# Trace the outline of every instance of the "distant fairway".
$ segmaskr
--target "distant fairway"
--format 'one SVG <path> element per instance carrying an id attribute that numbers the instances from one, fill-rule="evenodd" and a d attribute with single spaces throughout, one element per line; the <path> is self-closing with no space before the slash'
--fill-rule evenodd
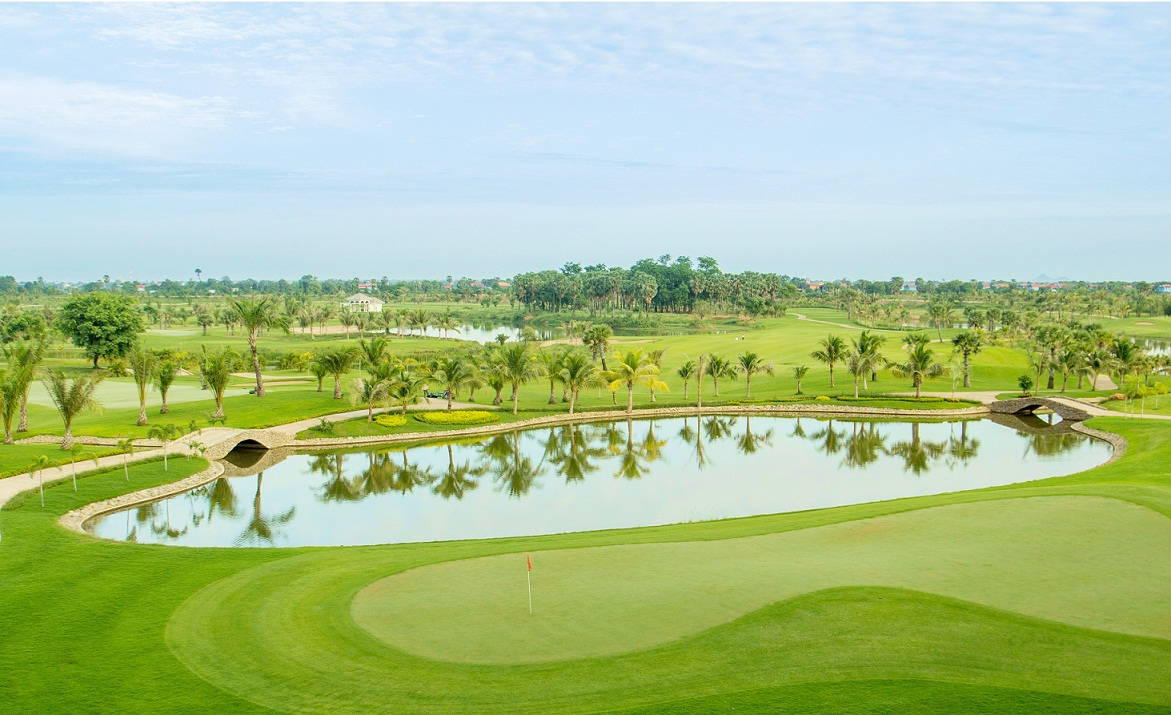
<path id="1" fill-rule="evenodd" d="M 1163 638 L 1171 637 L 1171 522 L 1156 512 L 1124 502 L 1096 497 L 1046 497 L 945 506 L 799 531 L 720 541 L 630 545 L 540 552 L 535 555 L 535 616 L 528 618 L 523 557 L 514 554 L 435 564 L 386 578 L 359 592 L 352 609 L 357 623 L 387 643 L 417 655 L 441 660 L 492 663 L 525 662 L 616 654 L 659 645 L 732 620 L 772 602 L 817 590 L 845 586 L 888 586 L 920 590 L 1079 626 Z"/>

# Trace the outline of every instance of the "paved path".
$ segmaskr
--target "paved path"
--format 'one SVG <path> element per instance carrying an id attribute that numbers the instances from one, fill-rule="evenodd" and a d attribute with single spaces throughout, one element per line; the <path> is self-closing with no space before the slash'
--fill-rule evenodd
<path id="1" fill-rule="evenodd" d="M 839 327 L 853 331 L 862 330 L 870 330 L 873 332 L 888 332 L 897 333 L 902 331 L 893 329 L 871 328 L 864 328 L 859 325 L 853 325 L 810 318 L 803 314 L 794 312 L 788 312 L 787 315 L 791 315 L 799 320 L 824 324 Z"/>
<path id="2" fill-rule="evenodd" d="M 18 493 L 37 488 L 41 478 L 46 483 L 71 478 L 74 468 L 68 464 L 42 470 L 41 474 L 25 473 L 0 479 L 0 507 Z M 233 439 L 247 430 L 238 428 L 212 427 L 190 433 L 171 442 L 166 449 L 169 456 L 188 455 L 201 450 L 193 450 L 192 445 L 198 445 L 205 449 Z M 109 455 L 95 460 L 84 460 L 77 463 L 79 474 L 99 468 L 114 467 L 162 456 L 163 448 L 154 445 L 130 455 Z M 291 436 L 320 424 L 321 417 L 317 417 L 265 428 Z M 337 422 L 366 416 L 366 409 L 359 409 L 323 416 L 328 422 Z M 409 407 L 410 410 L 435 410 L 446 409 L 446 400 L 433 399 Z M 471 403 L 453 402 L 453 409 L 495 409 L 494 407 Z M 79 435 L 74 441 L 83 444 L 107 444 L 109 440 L 102 438 L 88 438 Z M 399 407 L 375 409 L 375 413 L 399 411 Z"/>

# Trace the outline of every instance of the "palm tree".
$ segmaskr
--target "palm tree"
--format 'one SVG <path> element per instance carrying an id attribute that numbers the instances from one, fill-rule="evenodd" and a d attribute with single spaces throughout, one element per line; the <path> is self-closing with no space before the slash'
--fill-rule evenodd
<path id="1" fill-rule="evenodd" d="M 361 362 L 368 368 L 384 362 L 389 358 L 388 342 L 385 338 L 379 337 L 374 337 L 369 340 L 361 339 L 358 345 L 358 352 Z"/>
<path id="2" fill-rule="evenodd" d="M 227 346 L 217 351 L 207 351 L 202 355 L 199 367 L 202 378 L 213 393 L 215 409 L 211 417 L 222 420 L 224 416 L 224 394 L 234 371 L 239 367 L 241 359 L 238 353 Z"/>
<path id="3" fill-rule="evenodd" d="M 460 332 L 459 329 L 460 322 L 456 317 L 454 313 L 449 309 L 439 316 L 436 322 L 436 327 L 442 331 L 444 337 L 448 337 L 450 331 Z"/>
<path id="4" fill-rule="evenodd" d="M 930 305 L 928 309 L 929 318 L 932 326 L 936 328 L 939 342 L 943 342 L 941 331 L 943 327 L 950 327 L 954 321 L 954 313 L 952 309 L 947 303 L 937 302 Z"/>
<path id="5" fill-rule="evenodd" d="M 129 456 L 133 454 L 134 445 L 132 439 L 124 438 L 117 441 L 115 449 L 115 453 L 123 455 L 124 476 L 125 480 L 129 482 L 128 467 Z"/>
<path id="6" fill-rule="evenodd" d="M 339 322 L 345 329 L 344 335 L 348 340 L 349 328 L 355 324 L 355 314 L 351 309 L 344 307 L 339 309 L 337 315 Z"/>
<path id="7" fill-rule="evenodd" d="M 843 359 L 847 350 L 845 341 L 839 336 L 830 335 L 819 341 L 821 348 L 812 352 L 810 356 L 828 367 L 830 386 L 835 388 L 834 368 L 835 364 Z"/>
<path id="8" fill-rule="evenodd" d="M 176 378 L 178 370 L 178 365 L 174 360 L 168 359 L 159 361 L 154 375 L 155 381 L 155 386 L 158 390 L 160 394 L 161 400 L 160 414 L 165 414 L 169 413 L 168 399 L 168 393 Z"/>
<path id="9" fill-rule="evenodd" d="M 612 330 L 609 325 L 599 323 L 590 326 L 582 333 L 582 341 L 589 351 L 595 361 L 600 359 L 603 371 L 607 369 L 605 357 L 608 350 L 609 341 L 613 334 Z"/>
<path id="10" fill-rule="evenodd" d="M 696 400 L 696 408 L 702 408 L 702 391 L 703 379 L 707 372 L 709 363 L 711 356 L 706 354 L 700 354 L 697 358 L 695 362 Z"/>
<path id="11" fill-rule="evenodd" d="M 796 394 L 798 395 L 802 394 L 802 383 L 810 368 L 806 365 L 800 365 L 793 367 L 792 371 L 796 382 Z"/>
<path id="12" fill-rule="evenodd" d="M 38 482 L 40 494 L 40 505 L 43 509 L 44 505 L 43 470 L 49 467 L 50 463 L 48 456 L 44 454 L 35 456 L 29 470 L 38 476 Z"/>
<path id="13" fill-rule="evenodd" d="M 603 380 L 600 372 L 586 354 L 580 351 L 575 350 L 565 354 L 560 373 L 560 378 L 570 395 L 569 406 L 569 414 L 573 414 L 582 389 L 592 386 L 602 384 Z"/>
<path id="14" fill-rule="evenodd" d="M 482 384 L 478 371 L 473 361 L 466 357 L 457 355 L 452 357 L 440 358 L 433 363 L 431 370 L 431 377 L 443 387 L 446 393 L 447 411 L 451 411 L 454 396 L 465 387 Z"/>
<path id="15" fill-rule="evenodd" d="M 556 403 L 555 392 L 555 387 L 560 378 L 565 353 L 564 349 L 550 348 L 537 351 L 537 358 L 540 363 L 542 373 L 547 377 L 549 384 L 548 404 Z"/>
<path id="16" fill-rule="evenodd" d="M 162 443 L 164 462 L 164 470 L 168 471 L 168 453 L 169 443 L 176 438 L 181 436 L 182 432 L 180 428 L 173 424 L 168 424 L 164 425 L 153 425 L 148 432 L 148 437 L 152 439 L 159 439 Z"/>
<path id="17" fill-rule="evenodd" d="M 342 399 L 341 381 L 344 374 L 351 369 L 358 358 L 358 354 L 351 348 L 335 348 L 320 354 L 314 359 L 325 369 L 327 373 L 333 376 L 333 399 Z"/>
<path id="18" fill-rule="evenodd" d="M 730 361 L 715 355 L 709 355 L 706 367 L 706 373 L 713 381 L 715 397 L 719 397 L 719 385 L 718 381 L 721 379 L 733 379 L 737 376 L 738 372 L 736 365 Z"/>
<path id="19" fill-rule="evenodd" d="M 74 492 L 77 493 L 77 483 L 76 479 L 77 473 L 77 462 L 82 460 L 85 456 L 93 456 L 93 453 L 86 450 L 82 444 L 74 444 L 69 451 L 71 456 L 70 462 L 72 487 Z M 96 463 L 97 457 L 93 457 Z"/>
<path id="20" fill-rule="evenodd" d="M 519 386 L 539 376 L 541 369 L 539 362 L 530 354 L 529 343 L 519 342 L 509 344 L 501 348 L 499 353 L 500 369 L 511 385 L 511 398 L 513 405 L 513 415 L 518 412 Z"/>
<path id="21" fill-rule="evenodd" d="M 146 395 L 147 389 L 151 384 L 154 377 L 158 362 L 157 357 L 153 352 L 137 347 L 128 354 L 128 363 L 136 386 L 139 403 L 139 412 L 136 425 L 143 426 L 147 424 L 148 420 L 146 412 Z"/>
<path id="22" fill-rule="evenodd" d="M 943 366 L 934 360 L 933 351 L 924 344 L 917 344 L 908 351 L 906 362 L 900 363 L 890 363 L 891 370 L 897 377 L 911 377 L 917 398 L 921 396 L 921 387 L 924 379 L 937 377 L 943 373 Z"/>
<path id="23" fill-rule="evenodd" d="M 885 338 L 865 330 L 860 333 L 857 339 L 852 339 L 853 349 L 857 352 L 868 356 L 868 360 L 873 366 L 869 374 L 862 377 L 862 389 L 868 389 L 868 380 L 877 380 L 877 370 L 886 362 L 881 356 L 881 347 L 885 342 Z"/>
<path id="24" fill-rule="evenodd" d="M 644 384 L 650 389 L 668 390 L 668 386 L 659 378 L 660 370 L 641 350 L 631 350 L 624 353 L 615 354 L 615 363 L 612 368 L 603 372 L 603 376 L 609 383 L 609 389 L 614 392 L 624 386 L 627 392 L 627 398 L 626 414 L 631 415 L 633 408 L 633 389 L 636 384 Z"/>
<path id="25" fill-rule="evenodd" d="M 104 375 L 100 373 L 84 375 L 69 379 L 61 370 L 49 370 L 42 381 L 50 397 L 64 422 L 64 432 L 61 446 L 61 450 L 70 450 L 73 444 L 72 424 L 76 416 L 85 410 L 97 408 L 94 393 L 98 384 L 102 381 Z"/>
<path id="26" fill-rule="evenodd" d="M 255 395 L 262 398 L 265 393 L 257 342 L 260 331 L 264 329 L 278 328 L 284 330 L 288 329 L 288 318 L 280 310 L 272 298 L 267 297 L 230 299 L 229 308 L 236 322 L 240 323 L 248 332 L 248 341 L 256 383 Z"/>
<path id="27" fill-rule="evenodd" d="M 314 355 L 308 366 L 308 370 L 316 380 L 317 386 L 316 392 L 322 392 L 324 378 L 329 375 L 328 367 L 318 359 L 318 355 Z"/>
<path id="28" fill-rule="evenodd" d="M 418 401 L 418 396 L 427 378 L 415 372 L 405 365 L 400 365 L 389 381 L 387 390 L 389 397 L 401 406 L 402 414 L 406 415 L 408 405 L 413 404 Z"/>
<path id="29" fill-rule="evenodd" d="M 982 335 L 977 331 L 963 331 L 954 336 L 952 340 L 955 352 L 960 354 L 962 362 L 963 387 L 971 387 L 971 379 L 970 362 L 971 356 L 980 352 L 982 348 Z"/>
<path id="30" fill-rule="evenodd" d="M 10 369 L 9 379 L 15 381 L 14 388 L 19 390 L 19 416 L 16 432 L 28 432 L 28 396 L 31 385 L 36 376 L 37 366 L 43 361 L 47 345 L 46 339 L 16 342 L 4 347 L 3 352 Z"/>
<path id="31" fill-rule="evenodd" d="M 386 381 L 372 377 L 365 377 L 354 380 L 354 392 L 351 398 L 354 404 L 361 404 L 367 407 L 367 422 L 373 422 L 373 411 L 377 403 L 387 398 L 389 386 Z"/>
<path id="32" fill-rule="evenodd" d="M 739 372 L 744 374 L 746 382 L 746 399 L 751 399 L 751 381 L 754 374 L 763 373 L 770 375 L 774 375 L 774 365 L 767 362 L 756 353 L 750 351 L 743 354 L 738 357 L 738 364 Z"/>
<path id="33" fill-rule="evenodd" d="M 696 367 L 696 362 L 693 360 L 687 360 L 677 369 L 676 374 L 681 378 L 683 386 L 683 391 L 682 396 L 683 400 L 687 400 L 687 393 L 690 379 L 695 375 Z"/>
<path id="34" fill-rule="evenodd" d="M 19 372 L 23 369 L 18 367 L 8 371 L 0 371 L 0 419 L 3 423 L 4 444 L 13 444 L 12 424 L 17 412 L 23 389 Z"/>
<path id="35" fill-rule="evenodd" d="M 877 364 L 878 356 L 870 353 L 862 353 L 852 350 L 847 353 L 844 362 L 853 380 L 854 396 L 855 398 L 859 397 L 859 389 L 860 381 L 864 379 Z"/>

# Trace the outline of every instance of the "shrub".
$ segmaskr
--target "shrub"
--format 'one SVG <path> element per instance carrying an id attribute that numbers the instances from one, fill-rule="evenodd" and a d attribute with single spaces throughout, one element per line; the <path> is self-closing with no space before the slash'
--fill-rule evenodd
<path id="1" fill-rule="evenodd" d="M 335 424 L 332 422 L 324 418 L 320 418 L 318 425 L 317 425 L 311 429 L 323 434 L 330 435 L 334 433 L 335 429 Z"/>
<path id="2" fill-rule="evenodd" d="M 402 415 L 393 415 L 381 414 L 374 417 L 374 422 L 382 426 L 391 428 L 396 427 L 400 427 L 406 424 L 407 418 Z"/>
<path id="3" fill-rule="evenodd" d="M 479 410 L 463 410 L 450 412 L 430 411 L 421 411 L 414 414 L 415 419 L 426 424 L 452 426 L 491 424 L 499 421 L 499 416 L 491 412 Z"/>
<path id="4" fill-rule="evenodd" d="M 1106 398 L 1109 401 L 1125 401 L 1128 397 L 1122 393 L 1115 393 Z"/>
<path id="5" fill-rule="evenodd" d="M 824 402 L 832 401 L 831 400 L 832 398 L 828 396 L 824 395 L 818 395 L 815 399 L 815 401 Z"/>

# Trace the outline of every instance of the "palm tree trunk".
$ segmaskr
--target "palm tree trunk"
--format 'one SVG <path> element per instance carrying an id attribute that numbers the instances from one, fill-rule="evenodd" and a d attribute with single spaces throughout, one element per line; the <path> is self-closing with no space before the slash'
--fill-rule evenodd
<path id="1" fill-rule="evenodd" d="M 68 450 L 74 445 L 74 439 L 72 431 L 71 420 L 65 423 L 65 428 L 62 440 L 61 449 L 64 450 Z"/>
<path id="2" fill-rule="evenodd" d="M 968 353 L 963 353 L 963 387 L 971 387 L 970 368 L 970 359 Z"/>
<path id="3" fill-rule="evenodd" d="M 554 380 L 550 379 L 549 384 L 550 389 L 549 391 L 548 404 L 555 404 L 556 401 L 555 396 L 555 384 Z"/>
<path id="4" fill-rule="evenodd" d="M 751 399 L 751 375 L 747 373 L 745 374 L 746 384 L 746 392 L 745 399 Z"/>
<path id="5" fill-rule="evenodd" d="M 832 361 L 829 365 L 829 369 L 830 387 L 836 387 L 834 376 L 834 369 Z"/>
<path id="6" fill-rule="evenodd" d="M 169 414 L 169 406 L 167 400 L 167 392 L 163 391 L 161 397 L 162 402 L 160 409 L 160 414 Z"/>
<path id="7" fill-rule="evenodd" d="M 19 417 L 18 421 L 17 432 L 28 432 L 28 413 L 27 409 L 28 401 L 28 389 L 27 386 L 21 398 L 19 410 Z"/>
<path id="8" fill-rule="evenodd" d="M 447 411 L 452 411 L 453 403 L 453 395 L 450 389 L 447 392 Z"/>
<path id="9" fill-rule="evenodd" d="M 854 392 L 854 397 L 857 398 L 859 397 L 859 379 L 857 375 L 855 375 L 853 380 Z"/>
<path id="10" fill-rule="evenodd" d="M 257 345 L 257 335 L 256 330 L 250 330 L 248 338 L 256 384 L 256 396 L 261 397 L 265 395 Z"/>
<path id="11" fill-rule="evenodd" d="M 518 411 L 518 392 L 514 388 L 512 396 L 512 401 L 513 405 L 512 414 L 516 415 Z"/>
<path id="12" fill-rule="evenodd" d="M 146 408 L 145 387 L 139 386 L 139 392 L 140 408 L 137 419 L 136 426 L 144 426 L 148 424 L 148 420 L 146 412 Z"/>
<path id="13" fill-rule="evenodd" d="M 334 375 L 333 394 L 333 399 L 342 399 L 341 384 L 341 377 L 339 373 L 338 375 Z"/>
<path id="14" fill-rule="evenodd" d="M 570 392 L 569 407 L 569 414 L 574 414 L 575 407 L 577 399 L 578 391 L 574 390 Z"/>
<path id="15" fill-rule="evenodd" d="M 633 385 L 628 383 L 627 387 L 628 395 L 627 406 L 626 411 L 628 415 L 632 413 L 633 405 Z"/>

